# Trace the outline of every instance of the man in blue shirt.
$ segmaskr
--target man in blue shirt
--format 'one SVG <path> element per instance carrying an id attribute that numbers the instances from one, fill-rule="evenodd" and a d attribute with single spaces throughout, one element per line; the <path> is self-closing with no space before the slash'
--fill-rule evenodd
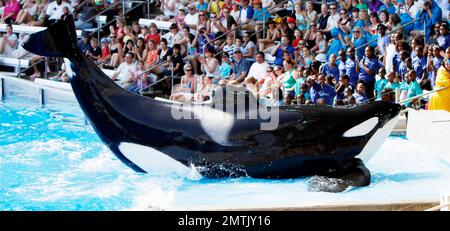
<path id="1" fill-rule="evenodd" d="M 285 35 L 283 35 L 281 39 L 281 43 L 277 48 L 272 51 L 271 55 L 275 57 L 274 64 L 274 65 L 283 67 L 283 52 L 286 51 L 290 54 L 292 59 L 294 59 L 294 48 L 290 45 L 289 38 Z"/>
<path id="2" fill-rule="evenodd" d="M 338 83 L 340 74 L 339 73 L 339 69 L 337 65 L 336 64 L 336 54 L 331 54 L 329 60 L 329 62 L 325 63 L 322 69 L 322 74 L 326 75 L 326 76 L 330 75 L 334 77 L 335 81 L 335 83 Z"/>
<path id="3" fill-rule="evenodd" d="M 426 78 L 424 70 L 426 69 L 427 61 L 426 63 L 426 58 L 423 54 L 423 47 L 421 46 L 419 46 L 415 48 L 416 55 L 412 60 L 413 69 L 414 69 L 417 75 L 417 78 L 421 80 L 425 77 Z"/>
<path id="4" fill-rule="evenodd" d="M 311 99 L 314 104 L 316 104 L 317 103 L 319 99 L 324 99 L 327 105 L 333 105 L 333 101 L 336 94 L 335 89 L 331 86 L 327 84 L 326 85 L 326 80 L 324 74 L 320 74 L 318 78 L 318 83 L 316 83 L 311 87 L 310 92 Z"/>
<path id="5" fill-rule="evenodd" d="M 237 48 L 236 47 L 234 51 L 235 61 L 233 67 L 233 74 L 229 78 L 237 81 L 240 83 L 245 79 L 250 68 L 250 64 L 248 60 L 244 58 L 243 59 L 243 55 L 241 49 Z"/>
<path id="6" fill-rule="evenodd" d="M 351 47 L 347 49 L 348 57 L 345 62 L 345 65 L 346 75 L 350 76 L 349 77 L 349 81 L 352 86 L 356 86 L 359 78 L 358 73 L 356 70 L 355 52 L 354 48 L 351 48 Z"/>
<path id="7" fill-rule="evenodd" d="M 361 61 L 359 63 L 359 67 L 357 67 L 357 71 L 359 71 L 359 78 L 364 84 L 366 89 L 366 93 L 368 98 L 371 99 L 374 97 L 375 76 L 379 69 L 379 68 L 384 67 L 383 66 L 377 58 L 374 53 L 374 51 L 372 47 L 366 47 L 365 51 L 365 55 Z"/>

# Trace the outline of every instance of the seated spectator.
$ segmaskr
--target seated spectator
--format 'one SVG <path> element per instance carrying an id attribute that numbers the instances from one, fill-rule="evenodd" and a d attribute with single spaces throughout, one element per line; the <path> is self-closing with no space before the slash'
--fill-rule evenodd
<path id="1" fill-rule="evenodd" d="M 248 75 L 250 77 L 254 77 L 258 82 L 261 80 L 263 80 L 266 73 L 267 68 L 269 65 L 265 60 L 265 54 L 262 52 L 258 52 L 256 55 L 256 62 L 253 63 L 250 68 Z"/>
<path id="2" fill-rule="evenodd" d="M 289 42 L 289 38 L 287 36 L 283 36 L 281 39 L 281 43 L 277 48 L 272 51 L 271 55 L 275 57 L 274 64 L 274 65 L 278 66 L 282 66 L 283 64 L 283 52 L 286 51 L 290 54 L 291 58 L 294 58 L 294 49 Z"/>
<path id="3" fill-rule="evenodd" d="M 36 0 L 26 0 L 23 6 L 23 9 L 20 10 L 15 21 L 17 25 L 18 24 L 26 24 L 34 20 L 32 19 L 35 18 L 36 18 L 38 13 L 38 7 L 35 1 Z"/>
<path id="4" fill-rule="evenodd" d="M 46 21 L 45 25 L 48 26 L 52 24 L 57 20 L 62 19 L 60 18 L 68 12 L 72 13 L 74 9 L 72 7 L 70 4 L 61 0 L 54 0 L 56 1 L 50 3 L 47 8 L 46 13 Z"/>
<path id="5" fill-rule="evenodd" d="M 143 61 L 138 61 L 137 64 L 137 69 L 133 72 L 131 72 L 132 77 L 133 79 L 136 83 L 136 85 L 128 88 L 128 91 L 138 94 L 140 93 L 140 91 L 148 86 L 148 77 L 146 72 L 145 71 L 145 66 Z"/>
<path id="6" fill-rule="evenodd" d="M 130 52 L 125 55 L 125 62 L 121 63 L 114 74 L 113 73 L 112 80 L 115 80 L 113 81 L 119 80 L 119 84 L 122 88 L 127 89 L 131 87 L 136 85 L 136 84 L 131 73 L 135 72 L 136 70 L 136 66 L 134 63 L 134 54 Z"/>
<path id="7" fill-rule="evenodd" d="M 203 102 L 208 100 L 211 99 L 212 95 L 212 90 L 214 89 L 214 85 L 212 82 L 212 78 L 213 80 L 214 76 L 210 74 L 203 77 L 202 83 L 199 88 L 198 91 L 195 92 L 193 96 L 193 100 L 196 102 Z"/>
<path id="8" fill-rule="evenodd" d="M 102 49 L 98 46 L 98 42 L 97 38 L 92 38 L 90 41 L 90 46 L 88 49 L 88 50 L 85 55 L 89 58 L 94 62 L 97 62 L 100 58 L 102 53 Z"/>
<path id="9" fill-rule="evenodd" d="M 228 54 L 229 53 L 223 53 L 222 56 L 222 62 L 220 66 L 219 67 L 219 77 L 213 80 L 217 84 L 219 81 L 224 79 L 227 80 L 231 74 L 232 70 L 232 68 L 230 64 L 230 58 Z"/>
<path id="10" fill-rule="evenodd" d="M 110 40 L 105 37 L 101 39 L 101 55 L 99 59 L 98 58 L 98 63 L 102 68 L 104 64 L 109 64 L 109 63 L 111 59 L 110 46 Z"/>
<path id="11" fill-rule="evenodd" d="M 243 81 L 247 75 L 248 72 L 250 68 L 250 64 L 248 60 L 244 58 L 243 57 L 241 50 L 242 49 L 236 48 L 234 51 L 235 62 L 234 63 L 233 69 L 233 73 L 230 77 L 231 80 L 235 80 L 239 83 Z"/>
<path id="12" fill-rule="evenodd" d="M 93 28 L 94 26 L 92 18 L 97 14 L 95 13 L 97 13 L 95 8 L 90 2 L 86 3 L 82 6 L 81 7 L 77 16 L 77 20 L 75 21 L 75 25 L 77 29 L 86 29 Z"/>
<path id="13" fill-rule="evenodd" d="M 148 47 L 147 58 L 145 62 L 146 69 L 148 69 L 157 64 L 158 60 L 158 50 L 155 41 L 152 39 L 148 41 Z"/>
<path id="14" fill-rule="evenodd" d="M 5 7 L 2 15 L 0 19 L 0 23 L 4 23 L 9 24 L 13 23 L 16 20 L 20 10 L 21 9 L 20 4 L 16 1 L 18 0 L 9 0 L 9 1 L 5 3 Z"/>
<path id="15" fill-rule="evenodd" d="M 116 34 L 112 33 L 111 33 L 110 37 L 111 41 L 109 48 L 111 56 L 111 58 L 110 67 L 115 68 L 119 66 L 122 61 L 123 56 L 124 57 L 123 53 L 123 49 L 121 44 L 120 43 Z"/>
<path id="16" fill-rule="evenodd" d="M 7 24 L 6 29 L 6 33 L 4 34 L 3 35 L 0 42 L 0 54 L 4 56 L 11 56 L 16 49 L 17 45 L 18 38 L 16 34 L 13 33 L 13 29 L 11 24 Z"/>
<path id="17" fill-rule="evenodd" d="M 251 76 L 249 76 L 245 78 L 243 83 L 246 89 L 250 91 L 257 99 L 258 97 L 258 88 L 256 84 L 257 84 L 257 80 L 253 77 Z"/>
<path id="18" fill-rule="evenodd" d="M 172 100 L 182 102 L 188 102 L 192 101 L 195 90 L 196 84 L 196 77 L 194 74 L 193 69 L 191 64 L 185 64 L 183 68 L 185 74 L 181 79 L 179 86 L 174 89 L 169 99 Z"/>

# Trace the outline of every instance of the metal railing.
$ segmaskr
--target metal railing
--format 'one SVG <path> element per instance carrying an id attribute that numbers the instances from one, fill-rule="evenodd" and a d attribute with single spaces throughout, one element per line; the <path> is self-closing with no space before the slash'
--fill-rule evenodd
<path id="1" fill-rule="evenodd" d="M 79 25 L 78 28 L 90 22 L 95 19 L 100 15 L 112 9 L 113 8 L 114 8 L 120 4 L 122 3 L 119 2 L 117 2 L 104 9 L 98 13 L 82 23 L 82 24 Z"/>
<path id="2" fill-rule="evenodd" d="M 106 27 L 115 22 L 120 18 L 118 17 L 115 18 L 109 22 L 108 22 L 102 26 L 97 29 L 97 30 L 90 33 L 89 36 L 91 36 L 91 35 L 96 33 Z M 145 1 L 138 1 L 141 2 L 137 5 L 131 8 L 122 15 L 123 17 L 130 12 L 135 9 L 146 3 Z"/>

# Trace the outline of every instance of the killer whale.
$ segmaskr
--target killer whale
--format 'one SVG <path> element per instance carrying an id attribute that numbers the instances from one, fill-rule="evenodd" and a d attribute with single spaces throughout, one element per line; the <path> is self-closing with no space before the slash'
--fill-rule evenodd
<path id="1" fill-rule="evenodd" d="M 371 102 L 351 108 L 334 108 L 326 106 L 287 106 L 277 108 L 279 120 L 278 126 L 271 130 L 261 130 L 262 119 L 238 119 L 242 112 L 244 117 L 254 113 L 254 107 L 249 107 L 251 97 L 250 93 L 232 89 L 220 89 L 235 96 L 242 93 L 246 97 L 244 111 L 234 110 L 231 114 L 208 105 L 191 105 L 187 108 L 193 114 L 202 114 L 201 118 L 185 119 L 175 119 L 172 112 L 181 105 L 170 102 L 164 102 L 130 93 L 118 86 L 79 50 L 72 16 L 59 20 L 45 30 L 31 35 L 23 44 L 24 49 L 39 55 L 64 58 L 72 87 L 81 108 L 100 138 L 120 160 L 136 171 L 141 172 L 149 172 L 162 161 L 170 162 L 174 168 L 195 165 L 203 176 L 210 177 L 248 176 L 258 178 L 290 178 L 302 176 L 324 176 L 336 180 L 325 181 L 319 177 L 313 178 L 309 184 L 314 190 L 334 192 L 342 191 L 351 186 L 365 186 L 370 184 L 370 173 L 364 164 L 376 151 L 389 134 L 400 111 L 400 105 L 384 102 Z M 231 115 L 224 120 L 215 119 L 224 114 Z M 214 103 L 228 105 L 226 99 L 222 102 Z"/>

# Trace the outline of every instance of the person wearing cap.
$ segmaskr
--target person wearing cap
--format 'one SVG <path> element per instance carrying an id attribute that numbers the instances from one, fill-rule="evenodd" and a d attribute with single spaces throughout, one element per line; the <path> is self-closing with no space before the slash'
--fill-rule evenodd
<path id="1" fill-rule="evenodd" d="M 234 53 L 235 61 L 233 67 L 233 73 L 230 77 L 230 79 L 235 80 L 240 83 L 241 82 L 245 79 L 250 68 L 250 64 L 248 60 L 244 58 L 242 52 L 240 48 L 235 48 Z"/>
<path id="2" fill-rule="evenodd" d="M 90 39 L 89 32 L 87 31 L 83 31 L 82 34 L 82 40 L 81 38 L 78 42 L 78 46 L 83 53 L 84 54 L 86 53 L 90 46 Z"/>
<path id="3" fill-rule="evenodd" d="M 219 77 L 221 78 L 217 78 L 213 81 L 216 81 L 216 85 L 220 79 L 229 79 L 230 73 L 231 75 L 232 68 L 230 64 L 230 57 L 228 53 L 224 52 L 223 54 L 222 52 L 222 62 L 220 66 L 219 67 Z"/>
<path id="4" fill-rule="evenodd" d="M 108 38 L 104 37 L 103 37 L 100 42 L 101 42 L 101 55 L 99 59 L 98 58 L 98 63 L 101 67 L 102 66 L 108 62 L 111 58 L 111 56 L 109 47 L 110 41 Z"/>

